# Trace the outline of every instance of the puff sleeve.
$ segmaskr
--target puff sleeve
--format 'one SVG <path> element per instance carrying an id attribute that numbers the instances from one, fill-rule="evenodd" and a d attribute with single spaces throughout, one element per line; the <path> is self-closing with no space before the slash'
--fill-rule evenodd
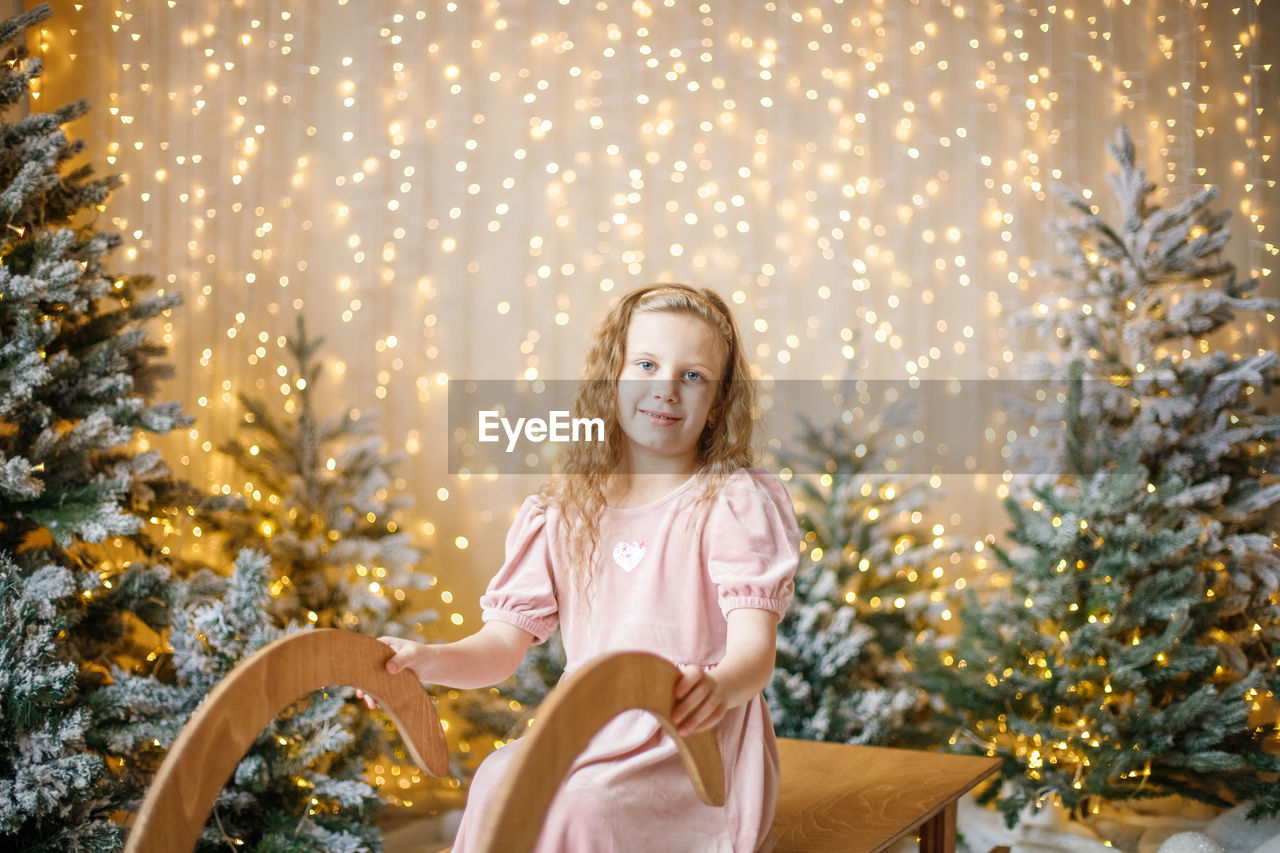
<path id="1" fill-rule="evenodd" d="M 716 587 L 719 607 L 726 616 L 732 609 L 751 608 L 771 611 L 782 618 L 793 596 L 793 578 L 798 565 L 799 530 L 790 498 L 780 480 L 760 469 L 743 469 L 732 475 L 712 504 L 704 532 L 708 571 Z"/>
<path id="2" fill-rule="evenodd" d="M 480 601 L 483 622 L 499 621 L 511 624 L 533 634 L 536 643 L 542 643 L 554 632 L 558 624 L 558 606 L 555 590 L 547 506 L 536 494 L 525 499 L 507 536 L 504 563 L 490 582 Z"/>

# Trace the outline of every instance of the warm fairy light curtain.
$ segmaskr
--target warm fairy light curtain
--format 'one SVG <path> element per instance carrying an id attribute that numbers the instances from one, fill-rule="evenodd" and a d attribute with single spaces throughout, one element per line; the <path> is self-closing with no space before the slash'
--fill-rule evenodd
<path id="1" fill-rule="evenodd" d="M 87 95 L 97 109 L 78 128 L 98 169 L 126 175 L 107 212 L 127 240 L 120 267 L 152 273 L 187 299 L 163 329 L 179 373 L 170 390 L 199 421 L 168 455 L 208 488 L 244 489 L 212 450 L 238 430 L 234 392 L 277 388 L 297 310 L 329 341 L 323 400 L 381 414 L 383 435 L 410 454 L 398 485 L 417 496 L 415 534 L 431 551 L 445 613 L 470 626 L 476 593 L 497 564 L 510 514 L 534 479 L 463 480 L 446 472 L 446 378 L 576 377 L 591 321 L 616 293 L 658 279 L 710 284 L 734 303 L 761 375 L 790 380 L 856 374 L 871 378 L 1008 378 L 1036 342 L 1010 320 L 1049 294 L 1033 265 L 1053 259 L 1046 223 L 1064 209 L 1047 197 L 1053 179 L 1090 187 L 1107 211 L 1105 140 L 1127 122 L 1154 180 L 1180 199 L 1203 182 L 1221 186 L 1218 208 L 1234 213 L 1229 257 L 1277 296 L 1277 133 L 1276 2 L 816 2 L 312 0 L 96 0 L 59 3 L 38 47 L 48 63 L 39 108 Z M 1004 531 L 1000 475 L 942 478 L 935 528 L 973 540 Z M 1279 344 L 1276 323 L 1247 321 L 1224 343 L 1242 352 Z"/>

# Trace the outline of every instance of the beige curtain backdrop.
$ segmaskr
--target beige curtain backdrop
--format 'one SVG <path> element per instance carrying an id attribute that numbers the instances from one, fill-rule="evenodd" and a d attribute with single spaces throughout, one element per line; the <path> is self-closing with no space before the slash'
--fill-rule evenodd
<path id="1" fill-rule="evenodd" d="M 1125 122 L 1164 199 L 1176 201 L 1206 182 L 1222 187 L 1217 208 L 1233 212 L 1229 258 L 1276 296 L 1277 143 L 1280 85 L 1274 0 L 1031 3 L 1014 0 L 746 2 L 723 0 L 479 0 L 59 0 L 35 48 L 47 61 L 37 109 L 87 96 L 94 112 L 75 126 L 96 169 L 126 177 L 100 222 L 125 234 L 118 269 L 151 274 L 186 300 L 155 332 L 168 342 L 178 375 L 167 391 L 198 419 L 195 429 L 164 444 L 173 465 L 208 488 L 245 486 L 213 449 L 239 431 L 238 391 L 288 403 L 279 372 L 298 311 L 327 342 L 320 400 L 328 414 L 349 406 L 378 420 L 390 448 L 408 451 L 396 487 L 416 497 L 409 528 L 429 552 L 422 568 L 438 576 L 444 635 L 477 626 L 476 597 L 501 560 L 504 533 L 533 477 L 461 478 L 446 469 L 446 379 L 575 378 L 593 321 L 616 295 L 642 283 L 673 279 L 711 286 L 733 302 L 760 377 L 791 380 L 854 375 L 874 379 L 1008 379 L 1043 343 L 1011 319 L 1054 292 L 1037 267 L 1055 260 L 1046 226 L 1065 209 L 1047 193 L 1054 179 L 1090 189 L 1111 216 L 1104 143 Z M 971 544 L 1005 531 L 1002 476 L 934 477 L 938 498 L 922 521 Z M 1278 346 L 1278 324 L 1249 317 L 1216 343 L 1243 352 Z M 979 569 L 984 554 L 938 555 L 950 583 Z"/>

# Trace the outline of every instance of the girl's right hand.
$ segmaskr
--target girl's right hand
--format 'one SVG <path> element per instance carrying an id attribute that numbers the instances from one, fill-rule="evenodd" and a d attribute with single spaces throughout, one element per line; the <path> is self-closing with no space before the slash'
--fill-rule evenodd
<path id="1" fill-rule="evenodd" d="M 420 680 L 425 682 L 426 645 L 396 637 L 384 636 L 377 638 L 395 653 L 386 662 L 385 667 L 388 673 L 394 675 L 408 667 Z M 361 690 L 356 689 L 355 694 L 370 710 L 378 708 L 373 697 Z"/>
<path id="2" fill-rule="evenodd" d="M 394 675 L 407 668 L 411 670 L 423 683 L 428 680 L 426 671 L 428 654 L 426 645 L 417 642 L 395 637 L 384 636 L 377 639 L 393 650 L 394 655 L 384 664 L 388 673 Z"/>

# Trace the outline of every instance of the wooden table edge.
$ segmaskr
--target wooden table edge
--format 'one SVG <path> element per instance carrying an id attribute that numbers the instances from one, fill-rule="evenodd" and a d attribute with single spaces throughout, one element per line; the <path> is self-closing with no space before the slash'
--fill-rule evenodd
<path id="1" fill-rule="evenodd" d="M 874 849 L 871 853 L 879 853 L 888 849 L 904 838 L 916 836 L 921 828 L 949 809 L 954 809 L 961 797 L 998 772 L 1002 763 L 998 757 L 985 756 L 991 764 L 982 773 L 953 794 L 945 798 L 918 822 L 904 829 L 880 846 Z M 944 756 L 955 755 L 978 758 L 985 757 L 963 753 L 936 753 Z"/>
<path id="2" fill-rule="evenodd" d="M 860 749 L 867 749 L 879 752 L 909 752 L 918 755 L 931 755 L 941 759 L 962 758 L 985 764 L 972 778 L 949 790 L 936 805 L 924 812 L 918 820 L 904 826 L 887 839 L 872 847 L 860 848 L 871 853 L 881 853 L 905 838 L 913 838 L 921 834 L 921 829 L 950 809 L 954 810 L 960 797 L 994 776 L 1003 764 L 999 757 L 969 753 L 867 745 L 862 746 L 790 737 L 777 737 L 780 752 L 784 751 L 784 741 L 802 745 L 815 745 L 825 748 L 853 746 Z M 787 773 L 784 766 L 783 777 Z"/>

